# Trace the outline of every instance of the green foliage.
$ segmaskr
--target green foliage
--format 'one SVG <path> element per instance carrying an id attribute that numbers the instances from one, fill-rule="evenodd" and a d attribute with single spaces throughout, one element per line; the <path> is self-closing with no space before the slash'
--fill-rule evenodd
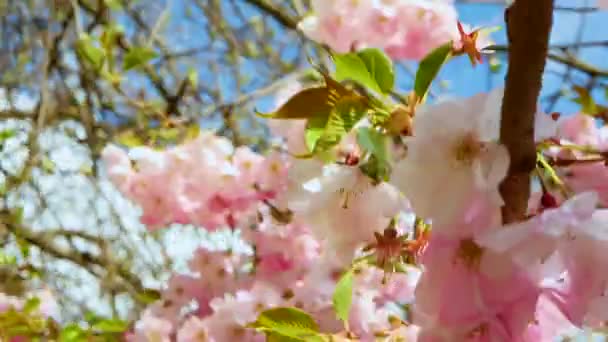
<path id="1" fill-rule="evenodd" d="M 352 304 L 354 272 L 352 268 L 345 272 L 341 277 L 336 286 L 333 296 L 332 301 L 334 309 L 338 318 L 347 324 L 348 322 L 350 309 Z"/>
<path id="2" fill-rule="evenodd" d="M 106 333 L 119 333 L 123 332 L 128 328 L 128 324 L 122 320 L 114 319 L 103 319 L 98 321 L 92 325 L 91 329 L 97 332 Z"/>
<path id="3" fill-rule="evenodd" d="M 192 88 L 196 89 L 198 85 L 198 72 L 196 69 L 192 68 L 190 69 L 189 70 L 187 76 L 189 82 Z"/>
<path id="4" fill-rule="evenodd" d="M 357 124 L 366 113 L 366 108 L 360 96 L 349 96 L 341 99 L 337 102 L 325 120 L 313 120 L 309 121 L 306 130 L 306 141 L 313 154 L 326 151 L 338 144 L 345 135 L 350 132 L 353 127 Z M 309 131 L 313 132 L 312 135 Z"/>
<path id="5" fill-rule="evenodd" d="M 110 9 L 115 10 L 120 10 L 122 7 L 121 1 L 119 0 L 104 0 L 104 2 Z"/>
<path id="6" fill-rule="evenodd" d="M 0 146 L 8 139 L 14 136 L 15 136 L 16 132 L 14 129 L 3 129 L 5 130 L 0 130 Z"/>
<path id="7" fill-rule="evenodd" d="M 5 266 L 12 265 L 16 265 L 16 263 L 17 261 L 15 256 L 13 255 L 6 254 L 5 252 L 1 251 L 0 252 L 0 267 Z"/>
<path id="8" fill-rule="evenodd" d="M 305 312 L 296 308 L 290 307 L 279 307 L 264 311 L 260 314 L 255 322 L 248 324 L 248 327 L 256 329 L 256 330 L 267 334 L 269 341 L 323 341 L 322 337 L 318 330 L 318 326 L 312 317 Z"/>
<path id="9" fill-rule="evenodd" d="M 590 93 L 586 88 L 578 86 L 574 86 L 573 91 L 578 95 L 572 100 L 576 103 L 581 104 L 581 112 L 593 116 L 595 116 L 601 113 L 608 111 L 607 107 L 597 104 L 593 98 Z"/>
<path id="10" fill-rule="evenodd" d="M 319 117 L 326 117 L 332 109 L 334 105 L 335 99 L 345 95 L 338 89 L 333 89 L 328 86 L 323 87 L 309 88 L 303 90 L 292 97 L 275 112 L 266 114 L 257 112 L 258 115 L 265 118 L 280 119 L 309 119 Z"/>
<path id="11" fill-rule="evenodd" d="M 381 50 L 377 49 L 368 48 L 355 53 L 339 54 L 333 56 L 334 61 L 336 68 L 335 77 L 337 81 L 352 80 L 380 94 L 385 94 L 390 93 L 394 86 L 395 78 L 392 61 Z"/>
<path id="12" fill-rule="evenodd" d="M 46 156 L 43 156 L 41 159 L 41 166 L 44 171 L 48 173 L 52 173 L 53 172 L 55 168 L 55 164 L 54 163 L 51 159 Z"/>
<path id="13" fill-rule="evenodd" d="M 75 342 L 86 341 L 87 333 L 83 328 L 76 324 L 67 324 L 61 331 L 59 335 L 59 342 Z"/>
<path id="14" fill-rule="evenodd" d="M 136 298 L 139 301 L 145 304 L 151 304 L 155 302 L 161 298 L 161 296 L 159 292 L 155 290 L 146 290 L 145 292 L 137 293 Z"/>
<path id="15" fill-rule="evenodd" d="M 76 51 L 95 71 L 99 72 L 103 67 L 105 59 L 105 53 L 104 49 L 100 48 L 97 44 L 96 40 L 86 33 L 81 35 L 79 39 L 76 43 Z"/>
<path id="16" fill-rule="evenodd" d="M 430 88 L 432 82 L 438 74 L 441 68 L 451 56 L 453 43 L 451 41 L 433 50 L 420 62 L 415 78 L 414 90 L 419 99 L 423 100 L 426 96 Z"/>
<path id="17" fill-rule="evenodd" d="M 124 56 L 123 67 L 125 71 L 135 68 L 141 67 L 151 60 L 158 56 L 156 52 L 152 49 L 148 47 L 142 46 L 135 46 L 130 48 L 126 55 Z"/>
<path id="18" fill-rule="evenodd" d="M 369 154 L 369 158 L 365 164 L 361 166 L 362 172 L 367 175 L 376 182 L 388 181 L 389 179 L 391 167 L 388 145 L 388 136 L 371 127 L 362 127 L 357 132 L 357 139 L 358 143 L 365 152 Z"/>
<path id="19" fill-rule="evenodd" d="M 35 297 L 32 297 L 27 300 L 23 308 L 23 312 L 26 314 L 30 314 L 39 308 L 41 302 L 39 298 Z"/>
<path id="20" fill-rule="evenodd" d="M 325 154 L 341 140 L 369 111 L 369 100 L 346 88 L 324 73 L 325 86 L 305 89 L 292 97 L 274 113 L 257 113 L 260 117 L 278 119 L 306 119 L 305 141 L 310 153 L 299 157 L 306 157 L 318 156 L 323 159 Z"/>
<path id="21" fill-rule="evenodd" d="M 363 127 L 357 130 L 357 140 L 359 145 L 367 152 L 373 155 L 377 158 L 382 161 L 389 162 L 388 141 L 388 136 L 371 127 Z"/>

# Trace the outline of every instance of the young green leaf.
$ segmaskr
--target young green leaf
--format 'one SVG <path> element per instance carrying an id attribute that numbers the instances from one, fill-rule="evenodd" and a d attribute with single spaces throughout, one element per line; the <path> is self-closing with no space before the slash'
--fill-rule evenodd
<path id="1" fill-rule="evenodd" d="M 193 89 L 196 89 L 198 84 L 198 72 L 196 69 L 192 68 L 188 71 L 187 77 L 190 84 Z"/>
<path id="2" fill-rule="evenodd" d="M 86 340 L 86 334 L 82 328 L 78 325 L 74 323 L 69 324 L 62 329 L 59 338 L 59 342 L 78 342 Z"/>
<path id="3" fill-rule="evenodd" d="M 106 333 L 118 333 L 126 331 L 128 327 L 127 323 L 121 320 L 115 319 L 106 319 L 99 321 L 92 325 L 92 329 L 98 331 Z"/>
<path id="4" fill-rule="evenodd" d="M 375 80 L 382 92 L 386 94 L 390 93 L 394 87 L 395 77 L 392 60 L 381 50 L 373 48 L 359 50 L 358 55 L 365 64 L 370 73 Z"/>
<path id="5" fill-rule="evenodd" d="M 353 127 L 357 124 L 366 113 L 366 108 L 360 96 L 350 96 L 341 99 L 336 103 L 324 125 L 322 132 L 318 137 L 319 138 L 308 146 L 313 145 L 312 152 L 314 154 L 328 150 L 338 144 L 344 136 L 350 132 Z M 321 128 L 317 126 L 308 126 L 307 130 L 312 129 L 316 130 Z M 322 123 L 319 119 L 315 124 Z"/>
<path id="6" fill-rule="evenodd" d="M 6 140 L 16 135 L 16 130 L 12 129 L 3 129 L 5 130 L 0 130 L 0 146 Z"/>
<path id="7" fill-rule="evenodd" d="M 103 49 L 95 45 L 94 40 L 87 34 L 83 34 L 80 38 L 76 43 L 76 50 L 79 55 L 88 63 L 92 66 L 94 70 L 99 71 L 103 68 L 103 66 L 105 59 L 105 53 Z"/>
<path id="8" fill-rule="evenodd" d="M 264 113 L 256 112 L 257 115 L 264 118 L 281 119 L 304 119 L 321 116 L 319 117 L 327 116 L 333 106 L 331 99 L 331 90 L 327 87 L 317 87 L 315 88 L 309 88 L 301 91 L 292 97 L 275 112 L 271 113 Z"/>
<path id="9" fill-rule="evenodd" d="M 382 94 L 390 93 L 394 85 L 394 74 L 392 62 L 381 50 L 369 48 L 358 52 L 334 55 L 334 61 L 336 68 L 335 76 L 337 81 L 351 80 L 357 82 L 375 92 Z"/>
<path id="10" fill-rule="evenodd" d="M 139 47 L 131 47 L 125 56 L 123 63 L 123 67 L 126 71 L 137 67 L 141 67 L 151 60 L 157 57 L 157 53 L 150 48 L 146 47 Z"/>
<path id="11" fill-rule="evenodd" d="M 388 153 L 388 137 L 377 130 L 370 127 L 363 127 L 357 130 L 357 139 L 358 143 L 362 148 L 378 158 L 379 160 L 388 162 L 389 158 Z"/>
<path id="12" fill-rule="evenodd" d="M 41 300 L 37 297 L 30 297 L 26 302 L 24 306 L 23 311 L 27 314 L 34 312 L 40 306 Z"/>
<path id="13" fill-rule="evenodd" d="M 353 268 L 344 273 L 336 285 L 332 300 L 334 309 L 339 319 L 346 323 L 347 323 L 349 318 L 349 314 L 352 302 L 352 293 L 353 287 L 354 273 Z"/>
<path id="14" fill-rule="evenodd" d="M 320 139 L 323 134 L 326 125 L 328 120 L 328 116 L 324 117 L 318 116 L 320 117 L 313 117 L 308 120 L 305 130 L 305 142 L 308 149 L 311 153 L 314 151 L 318 140 Z"/>
<path id="15" fill-rule="evenodd" d="M 430 88 L 432 82 L 438 74 L 441 68 L 451 56 L 452 48 L 452 42 L 449 42 L 431 51 L 420 63 L 416 74 L 414 90 L 419 99 L 424 99 Z"/>
<path id="16" fill-rule="evenodd" d="M 259 331 L 268 333 L 281 335 L 281 336 L 294 339 L 302 339 L 306 341 L 310 340 L 309 338 L 319 335 L 318 326 L 312 317 L 305 312 L 296 308 L 290 307 L 279 307 L 264 311 L 260 314 L 255 322 L 248 324 L 248 327 L 253 328 Z"/>

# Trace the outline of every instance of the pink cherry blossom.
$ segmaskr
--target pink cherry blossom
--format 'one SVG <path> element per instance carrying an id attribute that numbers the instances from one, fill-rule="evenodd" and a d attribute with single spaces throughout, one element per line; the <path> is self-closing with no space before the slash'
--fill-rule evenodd
<path id="1" fill-rule="evenodd" d="M 136 342 L 146 342 L 151 341 L 168 342 L 172 341 L 170 337 L 173 327 L 171 323 L 165 319 L 159 318 L 153 315 L 149 311 L 145 311 L 138 322 L 136 323 L 134 332 L 128 339 L 129 341 Z"/>
<path id="2" fill-rule="evenodd" d="M 355 251 L 364 244 L 373 240 L 373 233 L 382 231 L 390 221 L 401 209 L 405 208 L 404 203 L 397 190 L 387 183 L 373 185 L 370 179 L 355 167 L 335 165 L 329 165 L 324 168 L 323 175 L 304 184 L 299 192 L 289 201 L 289 206 L 302 221 L 309 224 L 316 238 L 327 243 L 329 248 L 337 253 L 336 257 L 345 264 L 349 263 L 353 256 Z"/>
<path id="3" fill-rule="evenodd" d="M 546 295 L 541 295 L 538 300 L 534 319 L 528 327 L 522 337 L 522 340 L 527 342 L 542 341 L 552 341 L 561 335 L 574 331 L 576 328 L 564 315 L 554 303 Z"/>
<path id="4" fill-rule="evenodd" d="M 416 115 L 413 125 L 413 137 L 407 140 L 408 156 L 396 165 L 391 178 L 393 183 L 403 191 L 417 215 L 428 218 L 439 224 L 449 222 L 461 211 L 469 198 L 477 191 L 484 192 L 493 203 L 500 205 L 502 200 L 498 192 L 498 185 L 505 175 L 509 164 L 509 158 L 506 149 L 497 143 L 499 132 L 499 124 L 502 89 L 498 89 L 489 94 L 481 94 L 465 100 L 449 101 L 421 109 Z"/>
<path id="5" fill-rule="evenodd" d="M 475 242 L 475 237 L 492 228 L 498 221 L 498 217 L 492 213 L 492 205 L 482 197 L 471 202 L 471 208 L 453 222 L 450 230 L 440 227 L 434 228 L 421 260 L 424 269 L 415 292 L 414 311 L 414 323 L 420 326 L 420 340 L 425 341 L 440 341 L 463 340 L 468 336 L 479 335 L 485 340 L 512 340 L 523 332 L 532 316 L 540 290 L 535 279 L 522 267 L 512 261 L 509 255 L 495 252 L 482 246 Z"/>
<path id="6" fill-rule="evenodd" d="M 192 316 L 182 325 L 177 333 L 177 342 L 193 342 L 208 341 L 208 333 L 205 326 L 204 322 L 199 318 L 195 316 Z"/>

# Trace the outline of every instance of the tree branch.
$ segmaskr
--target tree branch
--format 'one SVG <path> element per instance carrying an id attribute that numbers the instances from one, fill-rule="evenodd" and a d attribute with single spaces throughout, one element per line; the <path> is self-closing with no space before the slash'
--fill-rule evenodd
<path id="1" fill-rule="evenodd" d="M 534 169 L 536 161 L 536 153 L 534 139 L 534 124 L 538 98 L 540 91 L 548 50 L 549 35 L 552 23 L 553 0 L 518 0 L 505 11 L 505 18 L 509 43 L 508 69 L 501 114 L 500 140 L 507 147 L 511 161 L 507 177 L 500 186 L 500 191 L 505 202 L 503 209 L 503 222 L 508 223 L 523 219 L 526 213 L 530 190 L 530 172 Z"/>
<path id="2" fill-rule="evenodd" d="M 287 28 L 296 30 L 297 25 L 297 21 L 276 8 L 271 4 L 264 0 L 246 0 L 246 2 L 254 6 L 263 12 L 267 13 L 273 17 L 282 25 Z"/>

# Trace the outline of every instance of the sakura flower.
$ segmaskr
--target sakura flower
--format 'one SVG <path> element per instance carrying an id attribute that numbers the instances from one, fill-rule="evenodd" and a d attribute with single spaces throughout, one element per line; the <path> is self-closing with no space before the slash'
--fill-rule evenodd
<path id="1" fill-rule="evenodd" d="M 452 40 L 457 38 L 456 24 L 457 22 L 457 12 L 451 3 L 447 1 L 437 1 L 416 0 L 412 1 L 402 1 L 398 3 L 397 13 L 396 17 L 400 24 L 399 30 L 393 36 L 388 36 L 384 48 L 388 55 L 395 59 L 408 59 L 417 60 L 421 59 L 435 48 Z"/>
<path id="2" fill-rule="evenodd" d="M 558 122 L 558 129 L 557 133 L 560 138 L 565 139 L 575 144 L 583 146 L 597 146 L 599 142 L 599 130 L 593 117 L 583 114 L 575 114 L 577 115 L 561 117 Z"/>
<path id="3" fill-rule="evenodd" d="M 524 268 L 513 262 L 508 255 L 504 255 L 485 248 L 476 243 L 474 237 L 487 229 L 496 221 L 493 215 L 488 216 L 485 210 L 479 210 L 476 215 L 467 215 L 454 222 L 459 228 L 450 230 L 461 233 L 449 235 L 439 233 L 432 235 L 421 261 L 424 266 L 424 271 L 416 288 L 414 307 L 414 323 L 420 327 L 420 341 L 448 341 L 465 340 L 474 336 L 483 340 L 512 341 L 523 332 L 533 315 L 540 289 Z"/>
<path id="4" fill-rule="evenodd" d="M 102 152 L 101 157 L 107 169 L 109 179 L 120 189 L 124 189 L 125 185 L 133 171 L 132 170 L 131 161 L 125 151 L 114 145 L 108 145 Z"/>
<path id="5" fill-rule="evenodd" d="M 311 234 L 307 232 L 293 232 L 289 235 L 283 236 L 276 234 L 270 234 L 263 232 L 258 232 L 251 241 L 256 245 L 256 278 L 260 280 L 265 280 L 275 285 L 280 288 L 286 288 L 302 278 L 317 260 L 319 247 L 317 240 L 313 238 Z"/>
<path id="6" fill-rule="evenodd" d="M 239 291 L 234 295 L 225 295 L 224 298 L 216 298 L 211 303 L 213 314 L 205 318 L 203 322 L 207 329 L 211 341 L 215 341 L 220 342 L 225 341 L 262 342 L 265 340 L 264 336 L 251 329 L 244 327 L 249 323 L 255 321 L 260 312 L 271 307 L 278 306 L 282 300 L 279 293 L 271 287 L 263 284 L 257 284 L 249 291 Z"/>
<path id="7" fill-rule="evenodd" d="M 135 342 L 146 342 L 150 341 L 169 342 L 171 341 L 170 337 L 173 327 L 171 323 L 161 318 L 155 317 L 147 310 L 142 316 L 135 326 L 134 334 L 128 340 Z"/>
<path id="8" fill-rule="evenodd" d="M 608 9 L 608 0 L 597 0 L 597 5 L 601 10 L 605 10 Z"/>
<path id="9" fill-rule="evenodd" d="M 563 176 L 561 178 L 570 189 L 577 193 L 591 191 L 596 191 L 599 197 L 600 203 L 603 207 L 608 207 L 608 168 L 605 163 L 600 161 L 601 162 L 589 163 L 576 163 L 564 169 Z"/>
<path id="10" fill-rule="evenodd" d="M 485 247 L 499 253 L 509 252 L 518 263 L 523 266 L 537 265 L 548 259 L 557 247 L 559 240 L 572 234 L 579 235 L 581 224 L 592 218 L 596 205 L 598 196 L 594 193 L 581 193 L 565 202 L 559 208 L 546 210 L 541 214 L 526 221 L 512 224 L 505 227 L 484 232 L 476 237 L 476 242 Z"/>
<path id="11" fill-rule="evenodd" d="M 596 272 L 597 269 L 608 268 L 608 260 L 604 252 L 608 246 L 608 210 L 595 210 L 598 196 L 594 193 L 583 193 L 577 195 L 557 208 L 545 210 L 542 214 L 525 222 L 513 224 L 508 227 L 484 234 L 477 239 L 480 244 L 498 252 L 507 252 L 517 262 L 524 267 L 540 267 L 553 255 L 558 258 L 563 268 L 557 268 L 552 276 L 558 280 L 557 285 L 548 286 L 546 290 L 547 295 L 564 313 L 569 320 L 580 327 L 593 301 L 601 297 L 608 286 L 608 276 L 603 272 Z"/>
<path id="12" fill-rule="evenodd" d="M 542 341 L 553 341 L 558 337 L 577 330 L 575 326 L 568 320 L 552 300 L 551 300 L 545 295 L 541 295 L 537 303 L 535 317 L 522 336 L 523 341 L 529 342 Z"/>
<path id="13" fill-rule="evenodd" d="M 371 180 L 356 167 L 336 165 L 329 165 L 324 167 L 324 174 L 320 177 L 303 184 L 301 190 L 290 199 L 289 206 L 300 219 L 309 224 L 316 238 L 326 242 L 331 250 L 337 253 L 336 257 L 345 264 L 350 263 L 355 251 L 367 241 L 372 241 L 374 231 L 382 231 L 388 224 L 393 216 L 397 214 L 405 206 L 397 190 L 387 183 L 373 185 Z"/>
<path id="14" fill-rule="evenodd" d="M 180 328 L 177 333 L 177 342 L 193 342 L 208 341 L 208 334 L 205 326 L 203 321 L 199 318 L 195 316 L 191 316 Z"/>
<path id="15" fill-rule="evenodd" d="M 509 163 L 508 153 L 504 147 L 498 144 L 500 110 L 502 94 L 502 89 L 498 89 L 489 94 L 481 94 L 465 100 L 449 101 L 421 109 L 416 115 L 413 125 L 413 136 L 407 138 L 408 156 L 395 166 L 391 180 L 406 196 L 417 215 L 432 219 L 434 223 L 448 223 L 461 211 L 475 192 L 484 192 L 490 201 L 498 206 L 503 202 L 498 192 L 498 186 L 506 174 Z"/>

